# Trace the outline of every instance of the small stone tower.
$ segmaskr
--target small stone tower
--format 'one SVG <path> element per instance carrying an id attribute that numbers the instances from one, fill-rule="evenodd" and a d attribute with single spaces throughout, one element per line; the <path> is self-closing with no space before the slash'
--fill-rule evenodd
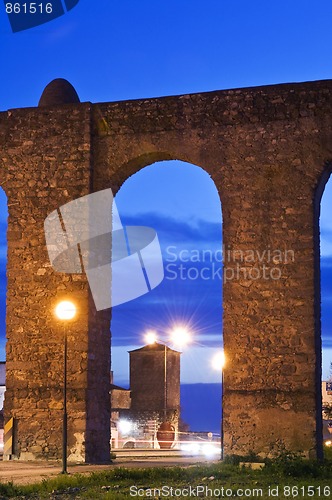
<path id="1" fill-rule="evenodd" d="M 138 413 L 145 412 L 156 412 L 159 416 L 159 420 L 163 420 L 166 415 L 167 420 L 172 421 L 177 423 L 180 409 L 180 352 L 174 350 L 162 344 L 156 342 L 130 352 L 130 369 L 131 407 L 132 412 Z"/>

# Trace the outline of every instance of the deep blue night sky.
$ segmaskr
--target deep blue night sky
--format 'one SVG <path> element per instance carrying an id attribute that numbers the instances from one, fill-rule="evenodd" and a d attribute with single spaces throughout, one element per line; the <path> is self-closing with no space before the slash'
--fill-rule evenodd
<path id="1" fill-rule="evenodd" d="M 332 78 L 332 40 L 330 34 L 332 7 L 330 0 L 315 2 L 304 0 L 253 1 L 241 0 L 189 0 L 164 2 L 124 0 L 80 0 L 77 6 L 64 16 L 36 28 L 13 34 L 2 4 L 0 8 L 0 39 L 1 49 L 0 110 L 19 107 L 36 106 L 44 87 L 55 78 L 66 78 L 74 85 L 82 101 L 98 102 L 208 91 L 221 89 Z M 113 366 L 116 384 L 128 384 L 128 350 L 143 343 L 144 332 L 149 328 L 155 328 L 165 337 L 173 324 L 187 324 L 193 334 L 193 344 L 182 353 L 182 383 L 219 383 L 219 374 L 210 368 L 210 358 L 221 345 L 221 312 L 220 305 L 221 281 L 217 278 L 208 280 L 166 280 L 152 293 L 114 309 L 112 326 L 113 338 Z M 207 174 L 197 167 L 177 162 L 168 162 L 145 168 L 125 183 L 116 199 L 123 223 L 132 225 L 143 224 L 157 229 L 165 261 L 170 255 L 169 246 L 176 247 L 176 252 L 185 249 L 218 249 L 221 244 L 221 205 L 213 183 Z M 331 180 L 323 197 L 321 222 L 322 238 L 322 270 L 324 367 L 322 376 L 327 377 L 329 362 L 332 358 L 332 221 L 330 217 L 332 204 Z M 218 386 L 211 386 L 205 394 L 211 394 L 207 418 L 193 405 L 201 386 L 195 385 L 195 399 L 191 398 L 187 388 L 182 390 L 184 417 L 196 428 L 218 429 Z M 5 263 L 5 203 L 1 202 L 0 218 L 0 278 L 2 283 L 0 301 L 0 359 L 4 359 Z M 170 278 L 172 268 L 167 268 L 166 277 Z"/>

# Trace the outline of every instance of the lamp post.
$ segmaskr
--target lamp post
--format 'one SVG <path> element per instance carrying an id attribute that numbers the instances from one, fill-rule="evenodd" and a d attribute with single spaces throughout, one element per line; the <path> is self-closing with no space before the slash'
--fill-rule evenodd
<path id="1" fill-rule="evenodd" d="M 169 338 L 174 345 L 181 346 L 188 344 L 191 340 L 190 332 L 184 327 L 179 326 L 172 329 L 169 334 Z M 164 350 L 164 406 L 163 412 L 164 414 L 164 420 L 163 424 L 167 424 L 167 401 L 168 397 L 167 384 L 167 346 L 166 342 L 163 342 Z M 154 331 L 148 331 L 145 335 L 145 339 L 148 344 L 154 344 L 157 340 L 157 333 Z"/>
<path id="2" fill-rule="evenodd" d="M 178 326 L 173 328 L 173 329 L 170 333 L 170 339 L 172 343 L 181 348 L 182 347 L 190 343 L 192 339 L 189 331 L 186 327 L 180 326 Z M 165 407 L 166 408 L 167 408 L 167 384 L 166 371 L 167 367 L 166 350 L 166 345 L 165 347 L 165 387 L 166 397 L 165 402 L 166 400 Z M 166 419 L 166 410 L 165 408 L 165 421 Z"/>
<path id="3" fill-rule="evenodd" d="M 224 376 L 225 356 L 224 351 L 220 351 L 222 352 L 217 353 L 213 359 L 212 362 L 214 369 L 218 370 L 219 372 L 221 369 L 221 382 L 222 386 L 221 389 L 221 425 L 220 429 L 221 441 L 221 457 L 220 457 L 223 462 L 224 458 L 224 433 L 223 414 L 223 410 L 224 388 Z"/>
<path id="4" fill-rule="evenodd" d="M 76 313 L 76 309 L 75 305 L 71 302 L 66 300 L 67 301 L 62 301 L 56 306 L 55 313 L 58 319 L 64 322 L 64 361 L 63 384 L 63 431 L 62 436 L 63 440 L 62 445 L 62 474 L 67 474 L 67 446 L 68 438 L 67 415 L 67 335 L 66 322 L 74 318 Z"/>
<path id="5" fill-rule="evenodd" d="M 166 422 L 167 418 L 167 348 L 166 343 L 163 343 L 164 347 L 164 406 L 164 422 Z M 157 342 L 157 333 L 154 331 L 149 330 L 145 335 L 145 339 L 147 343 L 151 345 Z"/>
<path id="6" fill-rule="evenodd" d="M 167 347 L 165 342 L 164 347 L 164 422 L 168 421 L 167 420 Z"/>

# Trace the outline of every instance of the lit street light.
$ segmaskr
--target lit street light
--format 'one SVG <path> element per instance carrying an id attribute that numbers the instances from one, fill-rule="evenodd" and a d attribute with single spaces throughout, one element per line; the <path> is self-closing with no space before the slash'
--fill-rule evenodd
<path id="1" fill-rule="evenodd" d="M 171 339 L 173 343 L 179 346 L 187 345 L 191 340 L 191 336 L 189 331 L 184 327 L 177 327 L 172 330 L 171 335 Z"/>
<path id="2" fill-rule="evenodd" d="M 224 351 L 221 351 L 216 354 L 212 360 L 212 365 L 215 370 L 221 371 L 221 381 L 222 385 L 221 400 L 221 460 L 225 459 L 224 458 L 224 436 L 223 413 L 223 407 L 224 385 L 224 368 L 226 360 L 225 357 Z"/>
<path id="3" fill-rule="evenodd" d="M 55 313 L 59 320 L 70 320 L 74 318 L 76 313 L 76 306 L 70 301 L 62 301 L 56 306 Z"/>
<path id="4" fill-rule="evenodd" d="M 157 342 L 157 336 L 156 332 L 151 330 L 152 331 L 148 331 L 145 335 L 145 340 L 147 343 L 147 344 L 151 345 Z"/>
<path id="5" fill-rule="evenodd" d="M 219 371 L 223 371 L 223 370 L 225 363 L 225 356 L 224 351 L 220 351 L 213 357 L 212 361 L 212 365 L 215 370 Z"/>
<path id="6" fill-rule="evenodd" d="M 63 434 L 62 457 L 62 474 L 67 474 L 67 436 L 68 432 L 67 423 L 67 335 L 66 322 L 74 318 L 76 314 L 76 306 L 72 302 L 68 301 L 62 301 L 56 306 L 55 313 L 58 319 L 64 322 L 64 366 L 63 389 Z"/>

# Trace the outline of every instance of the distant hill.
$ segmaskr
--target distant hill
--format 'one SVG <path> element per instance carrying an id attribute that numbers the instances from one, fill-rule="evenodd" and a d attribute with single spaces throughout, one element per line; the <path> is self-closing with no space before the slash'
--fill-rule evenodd
<path id="1" fill-rule="evenodd" d="M 190 425 L 190 430 L 195 431 L 220 433 L 221 415 L 221 384 L 181 384 L 181 417 L 184 422 Z"/>

